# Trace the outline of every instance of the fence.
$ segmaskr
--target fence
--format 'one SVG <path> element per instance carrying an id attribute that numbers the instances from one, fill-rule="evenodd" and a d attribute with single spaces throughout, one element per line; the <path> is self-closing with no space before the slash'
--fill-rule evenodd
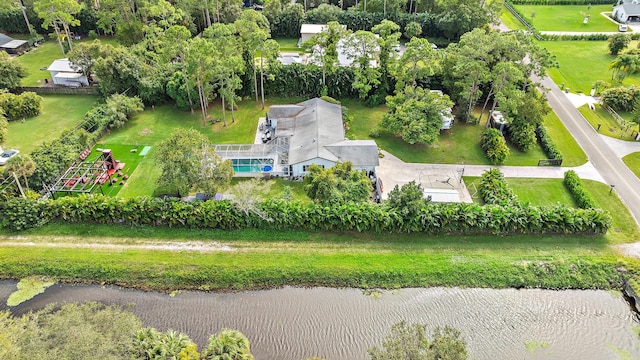
<path id="1" fill-rule="evenodd" d="M 534 37 L 538 40 L 543 40 L 543 39 L 534 27 L 519 14 L 507 1 L 503 1 L 503 4 L 506 9 L 523 24 Z"/>
<path id="2" fill-rule="evenodd" d="M 603 104 L 601 104 L 602 108 L 606 110 L 616 121 L 621 128 L 626 127 L 628 127 L 628 122 L 621 117 L 617 112 L 607 105 Z"/>
<path id="3" fill-rule="evenodd" d="M 562 164 L 562 159 L 544 159 L 538 161 L 538 166 L 561 166 Z"/>
<path id="4" fill-rule="evenodd" d="M 92 95 L 97 94 L 96 90 L 92 86 L 86 87 L 73 87 L 51 86 L 47 86 L 45 87 L 19 87 L 15 89 L 15 93 L 30 92 L 34 92 L 40 95 L 43 94 L 63 94 L 86 95 Z"/>

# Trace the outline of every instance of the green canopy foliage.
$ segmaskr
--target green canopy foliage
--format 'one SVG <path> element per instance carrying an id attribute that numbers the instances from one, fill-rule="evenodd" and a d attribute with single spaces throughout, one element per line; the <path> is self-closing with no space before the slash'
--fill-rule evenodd
<path id="1" fill-rule="evenodd" d="M 364 171 L 353 169 L 352 162 L 339 163 L 330 168 L 326 169 L 314 164 L 309 167 L 308 172 L 304 179 L 305 184 L 304 188 L 308 196 L 315 201 L 326 204 L 342 204 L 350 202 L 361 202 L 365 201 L 369 198 L 372 187 L 371 182 Z"/>

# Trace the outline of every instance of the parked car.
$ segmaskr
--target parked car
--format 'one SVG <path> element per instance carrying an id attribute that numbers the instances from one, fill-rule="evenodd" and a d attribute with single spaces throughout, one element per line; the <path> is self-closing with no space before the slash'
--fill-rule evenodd
<path id="1" fill-rule="evenodd" d="M 619 32 L 627 32 L 628 30 L 628 25 L 626 24 L 619 24 Z"/>
<path id="2" fill-rule="evenodd" d="M 13 150 L 7 150 L 3 152 L 0 156 L 0 166 L 5 165 L 9 159 L 13 157 L 18 154 L 19 154 L 19 150 L 15 150 L 11 149 Z"/>

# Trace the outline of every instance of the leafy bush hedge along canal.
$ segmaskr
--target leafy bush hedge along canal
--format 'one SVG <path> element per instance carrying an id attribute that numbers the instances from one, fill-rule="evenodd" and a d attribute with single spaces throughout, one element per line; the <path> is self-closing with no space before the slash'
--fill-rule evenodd
<path id="1" fill-rule="evenodd" d="M 269 200 L 258 204 L 259 211 L 247 213 L 237 210 L 229 200 L 185 203 L 181 201 L 146 198 L 119 199 L 96 195 L 83 195 L 76 197 L 65 197 L 54 200 L 41 201 L 18 198 L 12 198 L 0 204 L 1 227 L 16 231 L 44 225 L 52 220 L 77 223 L 90 223 L 165 226 L 173 227 L 223 229 L 305 230 L 316 231 L 350 231 L 384 233 L 414 232 L 432 234 L 605 234 L 611 225 L 611 216 L 603 209 L 577 209 L 564 206 L 538 207 L 525 204 L 485 205 L 458 203 L 445 204 L 437 203 L 427 203 L 417 212 L 417 216 L 403 216 L 400 211 L 382 205 L 371 203 L 345 204 L 330 206 L 314 203 L 287 202 L 279 200 Z"/>

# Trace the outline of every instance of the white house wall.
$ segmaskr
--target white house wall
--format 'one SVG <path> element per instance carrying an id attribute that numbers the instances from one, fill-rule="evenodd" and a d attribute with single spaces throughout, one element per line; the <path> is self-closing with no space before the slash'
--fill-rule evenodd
<path id="1" fill-rule="evenodd" d="M 335 165 L 335 162 L 320 158 L 316 158 L 314 159 L 302 162 L 292 165 L 292 176 L 303 176 L 307 173 L 303 170 L 304 166 L 315 164 L 322 166 L 326 169 L 331 167 Z"/>
<path id="2" fill-rule="evenodd" d="M 623 7 L 622 6 L 617 9 L 614 10 L 614 17 L 618 19 L 618 21 L 622 22 L 626 22 L 628 20 L 628 16 L 625 12 Z"/>

